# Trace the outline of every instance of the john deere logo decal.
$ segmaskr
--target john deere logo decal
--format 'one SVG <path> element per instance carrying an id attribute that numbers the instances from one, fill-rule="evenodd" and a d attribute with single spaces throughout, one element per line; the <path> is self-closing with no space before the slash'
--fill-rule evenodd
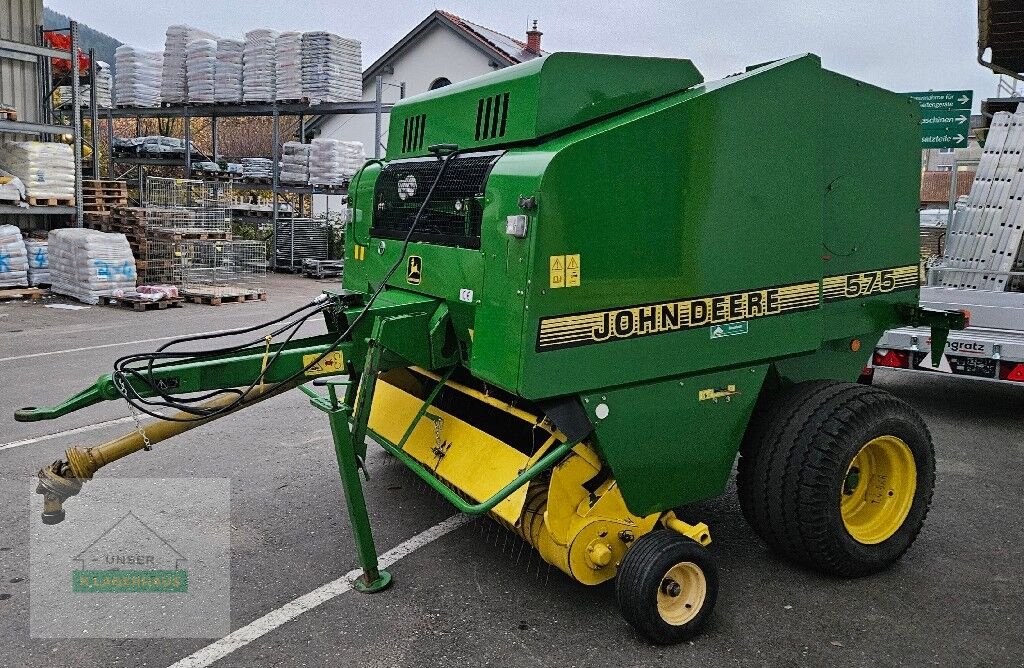
<path id="1" fill-rule="evenodd" d="M 421 256 L 410 256 L 408 260 L 407 271 L 407 282 L 412 285 L 419 285 L 421 281 L 422 261 Z"/>

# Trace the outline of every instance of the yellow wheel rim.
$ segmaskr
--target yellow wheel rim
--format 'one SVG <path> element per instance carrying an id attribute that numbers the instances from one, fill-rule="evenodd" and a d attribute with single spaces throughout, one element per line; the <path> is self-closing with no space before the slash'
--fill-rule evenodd
<path id="1" fill-rule="evenodd" d="M 873 439 L 863 446 L 850 463 L 840 491 L 842 518 L 847 531 L 853 539 L 863 544 L 878 544 L 888 539 L 899 530 L 911 509 L 916 489 L 916 465 L 913 454 L 908 445 L 898 437 L 887 435 Z"/>
<path id="2" fill-rule="evenodd" d="M 707 591 L 707 583 L 703 572 L 694 562 L 682 562 L 672 567 L 665 575 L 658 590 L 657 603 L 659 615 L 668 624 L 678 626 L 686 624 L 696 616 L 703 606 Z"/>

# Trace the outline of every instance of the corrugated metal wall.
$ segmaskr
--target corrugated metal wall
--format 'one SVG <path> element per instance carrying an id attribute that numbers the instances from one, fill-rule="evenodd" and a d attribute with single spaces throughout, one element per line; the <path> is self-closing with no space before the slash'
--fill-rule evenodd
<path id="1" fill-rule="evenodd" d="M 40 96 L 37 69 L 35 62 L 26 62 L 9 58 L 0 58 L 0 101 L 16 107 L 19 120 L 38 122 Z M 31 44 L 37 43 L 37 31 L 42 22 L 43 0 L 0 0 L 0 38 Z"/>

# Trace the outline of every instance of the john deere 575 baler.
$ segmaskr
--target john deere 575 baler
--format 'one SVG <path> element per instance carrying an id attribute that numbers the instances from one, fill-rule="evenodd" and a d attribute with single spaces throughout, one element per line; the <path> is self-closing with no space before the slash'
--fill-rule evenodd
<path id="1" fill-rule="evenodd" d="M 368 436 L 466 513 L 489 513 L 536 548 L 544 560 L 585 585 L 617 578 L 617 599 L 627 621 L 656 642 L 675 642 L 699 632 L 714 604 L 718 587 L 708 528 L 686 505 L 722 494 L 739 452 L 738 485 L 743 515 L 771 548 L 797 562 L 837 576 L 861 576 L 889 566 L 911 545 L 929 509 L 935 464 L 929 432 L 913 409 L 883 391 L 856 383 L 869 349 L 884 330 L 908 323 L 930 324 L 938 351 L 949 328 L 962 326 L 963 316 L 918 309 L 919 112 L 914 101 L 823 69 L 813 54 L 772 62 L 708 84 L 688 60 L 559 53 L 405 100 L 391 114 L 387 159 L 371 161 L 351 180 L 344 285 L 273 324 L 250 345 L 178 353 L 177 344 L 117 361 L 114 372 L 58 407 L 19 410 L 20 420 L 50 419 L 102 400 L 124 399 L 159 420 L 108 444 L 73 449 L 38 474 L 47 523 L 64 519 L 63 504 L 103 465 L 172 435 L 298 386 L 330 417 L 339 467 L 364 574 L 356 586 L 368 592 L 386 587 L 391 577 L 378 567 L 359 478 Z M 294 327 L 322 312 L 329 334 L 295 340 Z"/>

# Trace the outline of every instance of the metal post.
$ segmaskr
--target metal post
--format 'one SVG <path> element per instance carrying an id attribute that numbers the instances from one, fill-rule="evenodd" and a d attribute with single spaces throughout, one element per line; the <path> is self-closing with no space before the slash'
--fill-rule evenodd
<path id="1" fill-rule="evenodd" d="M 84 207 L 82 187 L 82 119 L 80 101 L 78 60 L 79 35 L 77 22 L 70 21 L 71 51 L 72 113 L 72 129 L 74 144 L 74 202 L 77 228 L 83 226 Z"/>
<path id="2" fill-rule="evenodd" d="M 271 242 L 270 249 L 271 257 L 270 266 L 276 269 L 276 245 L 278 229 L 279 178 L 280 126 L 279 111 L 275 104 L 272 116 L 272 183 Z"/>
<path id="3" fill-rule="evenodd" d="M 184 167 L 184 175 L 187 180 L 191 175 L 191 120 L 187 105 L 183 114 L 183 127 L 184 157 L 185 166 Z"/>
<path id="4" fill-rule="evenodd" d="M 111 179 L 115 178 L 113 148 L 113 140 L 114 136 L 113 129 L 113 121 L 112 112 L 109 108 L 107 111 L 107 138 L 108 144 L 107 177 Z"/>
<path id="5" fill-rule="evenodd" d="M 218 120 L 217 116 L 211 116 L 211 134 L 213 158 L 214 162 L 218 162 L 219 158 L 218 125 Z"/>
<path id="6" fill-rule="evenodd" d="M 407 87 L 406 82 L 404 82 L 404 81 L 400 83 L 400 99 L 405 99 Z"/>
<path id="7" fill-rule="evenodd" d="M 375 102 L 375 124 L 374 147 L 374 158 L 378 160 L 381 156 L 380 138 L 382 131 L 382 107 L 383 79 L 382 75 L 376 75 L 375 80 L 376 85 Z"/>
<path id="8" fill-rule="evenodd" d="M 96 53 L 94 48 L 89 50 L 90 66 L 89 70 L 90 76 L 90 109 L 91 131 L 92 153 L 91 159 L 92 171 L 92 179 L 100 179 L 99 160 L 99 132 L 98 128 L 99 122 L 96 80 L 97 78 Z"/>
<path id="9" fill-rule="evenodd" d="M 956 193 L 958 181 L 958 174 L 959 160 L 954 157 L 951 175 L 951 181 L 949 193 L 949 198 L 947 216 L 947 235 L 951 228 L 954 216 L 954 209 L 957 196 Z"/>

